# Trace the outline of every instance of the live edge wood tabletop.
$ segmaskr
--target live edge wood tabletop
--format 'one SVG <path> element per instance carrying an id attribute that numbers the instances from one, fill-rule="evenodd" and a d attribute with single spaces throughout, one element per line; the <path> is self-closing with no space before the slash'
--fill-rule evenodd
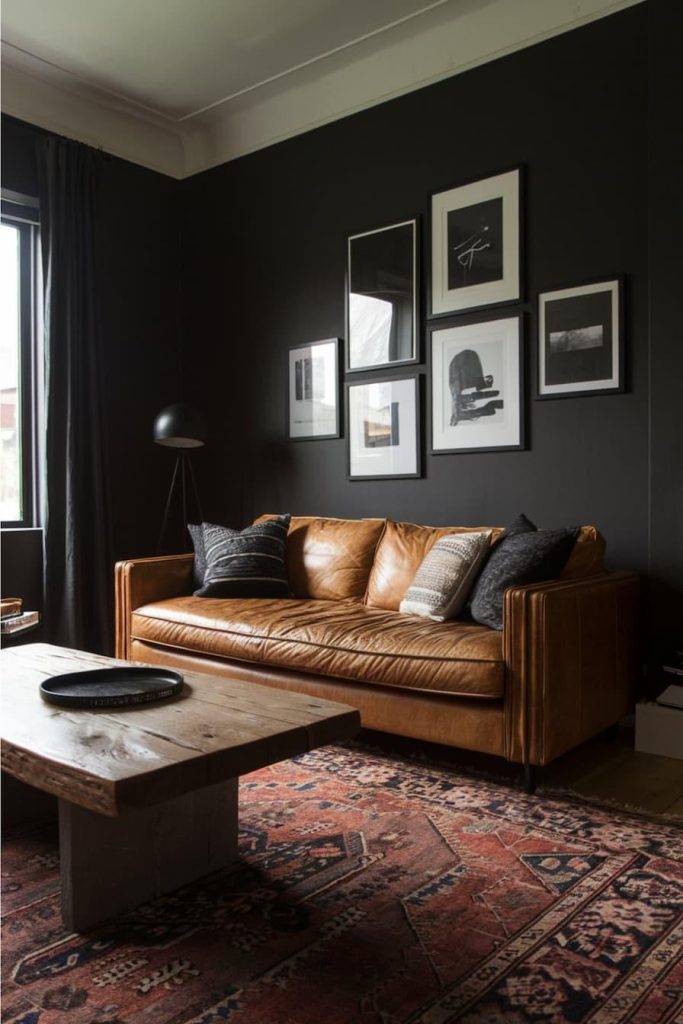
<path id="1" fill-rule="evenodd" d="M 50 793 L 59 800 L 62 912 L 66 926 L 81 931 L 234 861 L 237 853 L 237 776 L 329 743 L 352 737 L 360 728 L 359 712 L 345 705 L 230 679 L 186 672 L 183 693 L 172 701 L 123 709 L 79 710 L 49 706 L 40 697 L 39 686 L 43 679 L 63 673 L 127 663 L 78 651 L 35 643 L 1 652 L 0 720 L 2 769 L 24 786 Z"/>

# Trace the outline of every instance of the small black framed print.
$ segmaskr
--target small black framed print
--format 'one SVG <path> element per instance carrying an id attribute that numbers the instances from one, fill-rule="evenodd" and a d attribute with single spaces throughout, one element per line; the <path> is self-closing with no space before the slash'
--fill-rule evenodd
<path id="1" fill-rule="evenodd" d="M 337 337 L 290 348 L 288 354 L 288 436 L 290 440 L 308 440 L 338 438 L 341 434 L 339 399 L 340 361 L 340 343 Z"/>
<path id="2" fill-rule="evenodd" d="M 348 433 L 348 478 L 354 480 L 420 477 L 421 473 L 420 414 L 420 374 L 416 373 L 405 377 L 346 383 L 346 397 Z"/>
<path id="3" fill-rule="evenodd" d="M 538 398 L 585 396 L 600 393 L 619 393 L 624 391 L 623 283 L 620 277 L 539 294 L 538 312 Z"/>

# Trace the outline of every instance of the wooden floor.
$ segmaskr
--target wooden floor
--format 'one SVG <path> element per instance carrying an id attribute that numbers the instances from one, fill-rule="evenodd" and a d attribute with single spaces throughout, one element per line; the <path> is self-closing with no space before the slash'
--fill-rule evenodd
<path id="1" fill-rule="evenodd" d="M 563 788 L 587 798 L 611 802 L 629 808 L 655 814 L 683 816 L 683 760 L 638 752 L 634 748 L 634 734 L 632 730 L 622 729 L 616 742 L 610 743 L 594 740 L 560 758 L 545 769 L 542 778 L 542 786 Z"/>
<path id="2" fill-rule="evenodd" d="M 566 791 L 587 799 L 650 814 L 683 817 L 683 760 L 641 753 L 634 750 L 634 731 L 623 727 L 612 744 L 599 739 L 590 741 L 539 770 L 538 792 Z M 437 761 L 446 762 L 487 772 L 493 775 L 514 778 L 520 775 L 520 768 L 496 758 L 364 730 L 359 739 L 388 751 L 407 754 L 418 752 Z"/>

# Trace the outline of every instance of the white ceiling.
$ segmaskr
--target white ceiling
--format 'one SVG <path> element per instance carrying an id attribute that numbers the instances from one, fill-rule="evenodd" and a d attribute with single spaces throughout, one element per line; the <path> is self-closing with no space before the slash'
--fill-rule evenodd
<path id="1" fill-rule="evenodd" d="M 641 0 L 2 0 L 3 111 L 180 178 L 419 87 L 633 4 Z"/>
<path id="2" fill-rule="evenodd" d="M 3 0 L 2 35 L 6 43 L 163 117 L 182 120 L 284 74 L 439 4 L 444 0 L 217 0 L 32 0 Z"/>

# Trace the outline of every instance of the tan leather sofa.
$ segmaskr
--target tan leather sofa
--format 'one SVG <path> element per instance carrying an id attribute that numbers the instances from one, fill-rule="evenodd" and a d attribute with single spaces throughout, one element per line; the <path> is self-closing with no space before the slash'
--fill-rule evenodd
<path id="1" fill-rule="evenodd" d="M 351 520 L 294 516 L 289 532 L 287 558 L 293 599 L 227 599 L 192 597 L 192 554 L 123 561 L 116 568 L 117 657 L 230 676 L 352 704 L 359 709 L 365 727 L 501 756 L 526 766 L 527 788 L 533 789 L 532 766 L 543 765 L 617 722 L 632 706 L 637 660 L 638 576 L 604 570 L 604 540 L 594 527 L 583 527 L 560 580 L 507 590 L 502 633 L 463 619 L 439 623 L 398 612 L 399 604 L 423 557 L 439 536 L 467 528 L 434 528 L 379 519 Z"/>

